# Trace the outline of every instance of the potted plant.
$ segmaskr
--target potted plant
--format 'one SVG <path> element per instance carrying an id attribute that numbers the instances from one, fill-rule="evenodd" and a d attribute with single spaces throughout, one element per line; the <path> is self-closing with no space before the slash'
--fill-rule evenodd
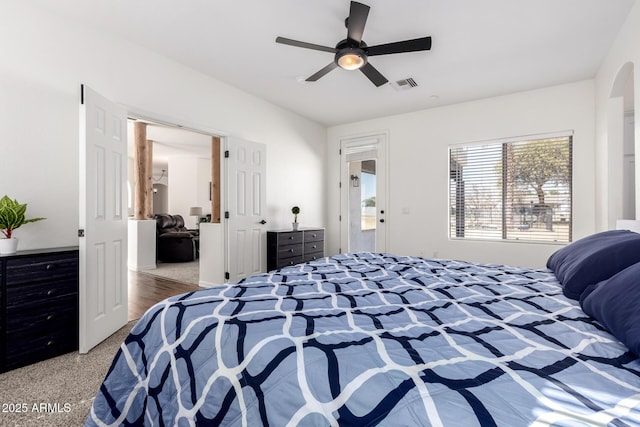
<path id="1" fill-rule="evenodd" d="M 292 224 L 292 227 L 295 232 L 298 228 L 297 216 L 300 212 L 300 208 L 297 206 L 293 206 L 295 207 L 292 207 L 291 211 L 294 216 L 294 220 Z"/>
<path id="2" fill-rule="evenodd" d="M 0 228 L 3 236 L 0 236 L 0 254 L 14 253 L 17 251 L 18 239 L 13 236 L 13 231 L 23 225 L 32 222 L 43 220 L 44 218 L 36 218 L 26 219 L 25 215 L 28 204 L 21 204 L 16 200 L 12 199 L 5 195 L 0 200 Z"/>

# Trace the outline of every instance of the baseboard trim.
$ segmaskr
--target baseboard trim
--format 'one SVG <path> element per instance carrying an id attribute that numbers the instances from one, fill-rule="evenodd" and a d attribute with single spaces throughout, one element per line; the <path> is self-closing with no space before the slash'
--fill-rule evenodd
<path id="1" fill-rule="evenodd" d="M 132 271 L 139 272 L 141 272 L 149 270 L 153 270 L 157 269 L 157 265 L 155 264 L 151 265 L 145 266 L 140 266 L 128 265 L 128 269 Z"/>
<path id="2" fill-rule="evenodd" d="M 198 285 L 203 288 L 209 288 L 220 285 L 219 283 L 214 283 L 203 281 L 199 281 Z"/>

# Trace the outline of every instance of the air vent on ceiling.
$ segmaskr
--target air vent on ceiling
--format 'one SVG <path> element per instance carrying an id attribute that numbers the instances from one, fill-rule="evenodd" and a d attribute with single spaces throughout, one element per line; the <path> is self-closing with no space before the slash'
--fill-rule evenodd
<path id="1" fill-rule="evenodd" d="M 398 80 L 392 83 L 392 86 L 397 90 L 406 90 L 417 87 L 418 85 L 416 81 L 412 78 L 407 78 L 399 80 Z"/>

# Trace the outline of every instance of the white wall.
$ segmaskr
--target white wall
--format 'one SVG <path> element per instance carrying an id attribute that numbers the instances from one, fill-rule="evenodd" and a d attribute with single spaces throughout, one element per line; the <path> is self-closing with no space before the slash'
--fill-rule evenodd
<path id="1" fill-rule="evenodd" d="M 168 206 L 168 188 L 166 184 L 160 183 L 153 183 L 153 214 L 157 214 L 166 213 L 169 211 Z"/>
<path id="2" fill-rule="evenodd" d="M 640 3 L 636 2 L 617 38 L 600 67 L 595 80 L 596 116 L 596 193 L 597 229 L 602 230 L 610 228 L 624 215 L 622 211 L 622 183 L 616 181 L 622 179 L 620 171 L 623 167 L 623 121 L 622 100 L 611 100 L 611 95 L 619 73 L 623 68 L 628 68 L 628 63 L 633 65 L 634 106 L 635 124 L 635 154 L 640 153 L 640 122 L 639 118 L 640 104 Z M 636 161 L 635 185 L 636 219 L 640 219 L 640 163 Z M 611 110 L 615 103 L 619 105 L 619 120 L 611 116 Z"/>
<path id="3" fill-rule="evenodd" d="M 622 190 L 622 198 L 623 202 L 622 211 L 622 219 L 636 219 L 636 190 L 635 181 L 636 167 L 635 144 L 635 111 L 627 111 L 624 116 L 623 149 L 623 162 L 622 173 L 623 177 Z"/>
<path id="4" fill-rule="evenodd" d="M 595 229 L 594 200 L 594 91 L 593 80 L 575 83 L 383 118 L 328 128 L 328 152 L 329 160 L 327 187 L 330 191 L 328 205 L 328 221 L 329 229 L 327 247 L 328 253 L 336 253 L 339 245 L 338 223 L 339 195 L 337 180 L 339 176 L 338 147 L 342 138 L 384 131 L 389 132 L 389 195 L 387 222 L 389 229 L 388 251 L 400 254 L 432 256 L 516 265 L 543 266 L 549 255 L 560 246 L 551 244 L 533 244 L 448 240 L 448 185 L 449 181 L 448 158 L 448 147 L 453 144 L 568 130 L 574 130 L 574 186 L 573 190 L 574 224 L 574 239 L 590 234 Z"/>
<path id="5" fill-rule="evenodd" d="M 290 225 L 290 206 L 297 204 L 302 207 L 304 225 L 324 226 L 325 184 L 324 176 L 326 129 L 320 125 L 123 40 L 68 20 L 45 9 L 22 2 L 0 2 L 0 142 L 2 149 L 0 172 L 0 191 L 29 204 L 28 215 L 48 217 L 46 221 L 26 225 L 15 233 L 21 240 L 21 249 L 76 245 L 78 222 L 78 120 L 80 83 L 84 83 L 114 101 L 171 121 L 267 144 L 267 194 L 269 218 L 272 229 Z"/>
<path id="6" fill-rule="evenodd" d="M 184 218 L 186 227 L 190 229 L 196 229 L 196 223 L 195 217 L 189 215 L 191 207 L 201 207 L 204 215 L 211 213 L 211 202 L 209 198 L 208 186 L 211 179 L 211 160 L 199 158 L 194 156 L 175 156 L 169 158 L 168 165 L 168 213 L 175 215 L 180 214 Z"/>

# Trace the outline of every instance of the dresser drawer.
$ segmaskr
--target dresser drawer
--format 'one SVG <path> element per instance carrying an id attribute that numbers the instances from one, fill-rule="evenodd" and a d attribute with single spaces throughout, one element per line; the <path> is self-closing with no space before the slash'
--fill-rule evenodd
<path id="1" fill-rule="evenodd" d="M 304 241 L 305 243 L 310 242 L 315 242 L 324 241 L 324 230 L 305 230 L 304 233 Z"/>
<path id="2" fill-rule="evenodd" d="M 78 258 L 76 254 L 56 254 L 52 255 L 33 257 L 12 259 L 6 260 L 6 283 L 8 286 L 23 283 L 69 277 L 77 277 L 78 273 Z"/>
<path id="3" fill-rule="evenodd" d="M 70 296 L 77 295 L 78 289 L 78 281 L 77 276 L 70 278 L 36 283 L 7 286 L 6 291 L 6 298 L 7 310 L 16 309 L 23 309 L 45 304 L 49 304 L 58 299 Z"/>
<path id="4" fill-rule="evenodd" d="M 304 253 L 305 255 L 311 253 L 323 252 L 324 246 L 323 242 L 319 241 L 315 241 L 317 242 L 305 242 L 304 247 Z"/>
<path id="5" fill-rule="evenodd" d="M 308 255 L 306 252 L 303 258 L 303 262 L 313 261 L 324 257 L 323 252 L 319 252 L 315 253 L 309 253 Z"/>
<path id="6" fill-rule="evenodd" d="M 278 246 L 282 245 L 297 244 L 302 243 L 303 239 L 303 232 L 291 232 L 286 232 L 278 233 Z"/>
<path id="7" fill-rule="evenodd" d="M 78 350 L 78 339 L 77 328 L 68 327 L 70 328 L 61 329 L 35 337 L 23 337 L 14 334 L 7 337 L 6 356 L 5 361 L 7 370 L 16 368 L 73 351 Z"/>
<path id="8" fill-rule="evenodd" d="M 78 298 L 72 295 L 71 297 L 59 298 L 50 303 L 34 309 L 25 310 L 24 307 L 17 307 L 7 310 L 6 317 L 6 331 L 9 337 L 13 337 L 17 340 L 40 335 L 60 329 L 75 328 L 78 322 Z"/>
<path id="9" fill-rule="evenodd" d="M 278 258 L 280 259 L 298 256 L 301 256 L 303 252 L 303 244 L 296 244 L 294 245 L 286 245 L 278 247 Z"/>
<path id="10" fill-rule="evenodd" d="M 276 268 L 280 268 L 294 265 L 299 264 L 303 262 L 303 257 L 304 256 L 300 255 L 294 257 L 282 259 L 279 260 L 277 265 Z"/>

